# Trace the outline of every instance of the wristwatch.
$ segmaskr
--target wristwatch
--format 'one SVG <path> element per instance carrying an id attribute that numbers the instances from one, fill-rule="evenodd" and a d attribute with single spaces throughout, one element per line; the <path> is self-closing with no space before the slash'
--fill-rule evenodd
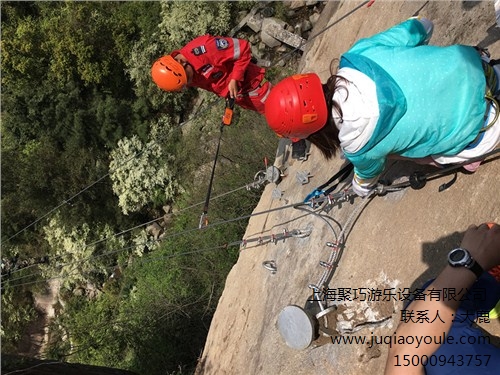
<path id="1" fill-rule="evenodd" d="M 448 263 L 453 267 L 464 267 L 470 270 L 475 274 L 478 279 L 484 271 L 482 267 L 475 261 L 471 255 L 468 250 L 461 248 L 456 248 L 449 252 L 448 257 Z"/>

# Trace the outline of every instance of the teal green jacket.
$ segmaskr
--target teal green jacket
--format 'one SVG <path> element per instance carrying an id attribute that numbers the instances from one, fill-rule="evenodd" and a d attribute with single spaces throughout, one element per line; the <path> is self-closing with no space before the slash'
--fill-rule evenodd
<path id="1" fill-rule="evenodd" d="M 423 45 L 427 35 L 422 25 L 418 20 L 410 19 L 379 34 L 360 40 L 346 53 L 341 56 L 340 68 L 349 67 L 360 71 L 375 81 L 380 115 L 372 136 L 358 152 L 345 154 L 355 167 L 356 174 L 363 179 L 369 179 L 378 176 L 384 169 L 387 156 L 394 154 L 410 158 L 419 158 L 435 155 L 456 155 L 475 139 L 483 124 L 486 107 L 485 94 L 486 84 L 480 56 L 473 47 L 458 45 L 444 47 Z"/>

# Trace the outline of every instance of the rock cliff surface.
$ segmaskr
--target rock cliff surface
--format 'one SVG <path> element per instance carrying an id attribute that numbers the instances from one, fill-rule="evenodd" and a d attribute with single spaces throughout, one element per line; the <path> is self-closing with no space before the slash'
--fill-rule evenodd
<path id="1" fill-rule="evenodd" d="M 416 287 L 437 274 L 444 265 L 447 252 L 459 243 L 462 234 L 469 224 L 500 220 L 500 159 L 483 164 L 475 174 L 459 173 L 457 181 L 447 190 L 438 193 L 438 186 L 450 180 L 450 176 L 429 181 L 421 191 L 408 189 L 376 197 L 368 203 L 360 199 L 333 208 L 327 213 L 333 220 L 289 207 L 252 217 L 244 238 L 251 239 L 296 230 L 311 234 L 303 237 L 292 237 L 273 243 L 253 243 L 242 249 L 239 259 L 228 276 L 223 294 L 219 302 L 197 370 L 197 374 L 371 374 L 383 374 L 388 345 L 330 344 L 298 351 L 286 345 L 277 328 L 277 318 L 284 307 L 290 305 L 304 306 L 311 293 L 307 285 L 316 283 L 324 270 L 318 263 L 328 259 L 331 248 L 325 244 L 334 241 L 342 228 L 350 227 L 340 263 L 329 285 L 333 291 L 364 291 L 402 290 Z M 398 2 L 376 1 L 368 8 L 366 2 L 341 1 L 327 3 L 311 35 L 298 71 L 318 73 L 324 82 L 330 74 L 330 62 L 360 38 L 372 35 L 417 14 L 433 19 L 435 28 L 431 44 L 442 45 L 457 43 L 488 47 L 493 57 L 500 57 L 500 32 L 495 26 L 493 2 L 462 2 L 454 1 L 420 2 L 410 1 Z M 327 180 L 339 169 L 343 161 L 326 162 L 316 149 L 312 148 L 308 161 L 289 163 L 282 181 L 277 185 L 271 184 L 267 186 L 254 213 L 266 211 L 302 201 L 307 194 Z M 377 301 L 332 302 L 339 305 L 336 327 L 357 332 L 346 336 L 370 337 L 374 335 L 391 335 L 398 323 L 403 302 L 396 298 L 381 298 Z M 412 163 L 398 162 L 388 168 L 388 177 L 393 180 L 403 179 L 412 172 L 424 169 Z M 263 267 L 263 262 L 273 260 L 276 267 L 275 274 Z M 491 323 L 485 328 L 499 334 L 499 321 Z M 298 172 L 308 177 L 308 183 L 302 185 L 296 177 Z"/>

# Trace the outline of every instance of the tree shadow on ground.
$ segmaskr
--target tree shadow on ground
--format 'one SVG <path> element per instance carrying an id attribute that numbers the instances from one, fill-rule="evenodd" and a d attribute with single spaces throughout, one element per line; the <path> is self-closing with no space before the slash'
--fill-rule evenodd
<path id="1" fill-rule="evenodd" d="M 447 255 L 449 251 L 459 246 L 464 235 L 464 232 L 456 232 L 441 238 L 434 242 L 424 242 L 422 245 L 422 260 L 428 267 L 421 275 L 416 278 L 412 284 L 410 289 L 413 290 L 421 288 L 424 283 L 431 279 L 435 278 L 447 264 Z"/>

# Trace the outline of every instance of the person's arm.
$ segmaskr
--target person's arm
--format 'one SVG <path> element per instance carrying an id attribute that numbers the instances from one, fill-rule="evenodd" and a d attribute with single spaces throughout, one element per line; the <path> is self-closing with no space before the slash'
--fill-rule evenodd
<path id="1" fill-rule="evenodd" d="M 360 52 L 366 48 L 370 48 L 376 45 L 381 45 L 391 47 L 414 47 L 420 45 L 427 44 L 432 36 L 433 28 L 432 21 L 422 17 L 415 17 L 407 20 L 382 32 L 367 38 L 362 39 L 355 43 L 349 52 Z"/>
<path id="2" fill-rule="evenodd" d="M 368 195 L 377 185 L 379 177 L 385 168 L 386 160 L 385 158 L 370 159 L 360 156 L 353 155 L 346 152 L 345 155 L 347 159 L 351 161 L 354 166 L 354 175 L 352 181 L 352 189 L 357 195 L 363 197 Z"/>
<path id="3" fill-rule="evenodd" d="M 370 193 L 376 186 L 378 182 L 378 175 L 375 177 L 368 179 L 362 179 L 355 173 L 352 180 L 352 188 L 355 193 L 359 196 L 364 197 L 370 194 Z"/>
<path id="4" fill-rule="evenodd" d="M 440 319 L 435 319 L 431 322 L 422 321 L 417 323 L 410 321 L 401 323 L 396 330 L 397 337 L 420 336 L 434 336 L 438 337 L 448 333 L 451 327 L 454 315 L 460 304 L 460 299 L 475 282 L 476 278 L 474 273 L 464 267 L 452 267 L 448 264 L 437 278 L 429 285 L 424 294 L 431 290 L 444 290 L 448 288 L 454 288 L 459 292 L 453 300 L 438 300 L 426 298 L 425 300 L 415 300 L 408 306 L 414 311 L 427 311 L 427 316 L 433 317 L 439 315 Z M 488 270 L 500 263 L 500 226 L 494 224 L 490 229 L 487 224 L 483 224 L 478 227 L 472 226 L 467 230 L 461 243 L 461 247 L 468 250 L 473 258 L 482 266 L 484 270 Z M 424 367 L 420 364 L 416 366 L 398 366 L 398 357 L 400 365 L 404 355 L 431 356 L 439 347 L 434 341 L 430 344 L 424 344 L 419 346 L 406 344 L 396 344 L 389 349 L 386 365 L 385 375 L 402 375 L 425 374 Z"/>
<path id="5" fill-rule="evenodd" d="M 239 89 L 238 87 L 238 83 L 243 81 L 245 77 L 245 73 L 247 68 L 250 63 L 252 57 L 250 44 L 248 41 L 241 39 L 225 37 L 216 37 L 215 40 L 216 47 L 219 51 L 218 58 L 218 63 L 222 65 L 226 64 L 229 61 L 234 65 L 230 74 L 230 82 L 228 86 L 229 93 L 232 98 L 235 98 Z"/>

